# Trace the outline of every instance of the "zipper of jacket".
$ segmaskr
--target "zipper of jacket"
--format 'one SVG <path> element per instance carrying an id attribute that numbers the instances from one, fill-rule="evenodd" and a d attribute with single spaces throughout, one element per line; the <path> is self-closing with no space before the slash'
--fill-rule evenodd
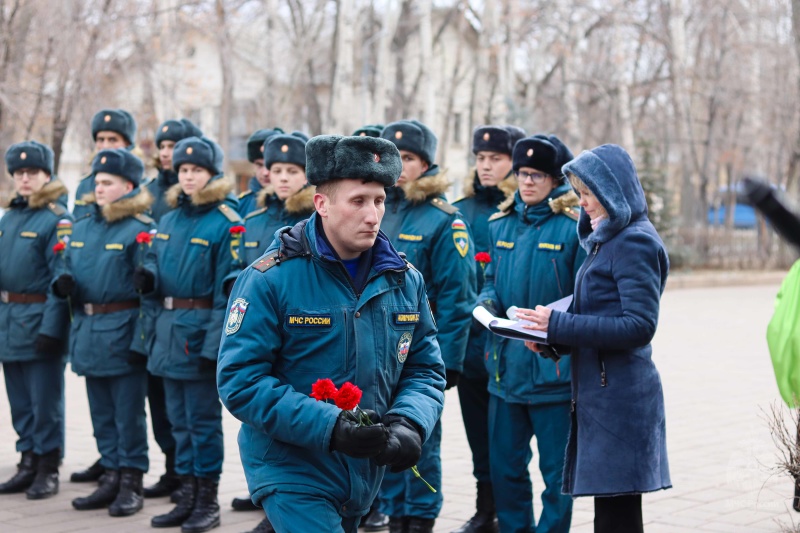
<path id="1" fill-rule="evenodd" d="M 551 258 L 551 260 L 553 267 L 557 283 L 559 290 L 560 297 L 563 298 L 564 296 L 564 292 L 560 281 L 560 277 L 557 268 L 556 258 Z"/>
<path id="2" fill-rule="evenodd" d="M 575 295 L 579 295 L 583 279 L 589 267 L 596 257 L 599 250 L 600 243 L 596 243 L 591 256 L 587 259 L 582 268 L 583 272 L 580 277 L 576 281 L 574 293 Z M 571 411 L 575 413 L 578 394 L 578 380 L 573 377 L 575 385 L 575 394 L 571 403 Z M 576 298 L 574 306 L 576 313 L 580 311 L 577 299 Z M 601 374 L 601 379 L 605 379 L 604 374 Z"/>

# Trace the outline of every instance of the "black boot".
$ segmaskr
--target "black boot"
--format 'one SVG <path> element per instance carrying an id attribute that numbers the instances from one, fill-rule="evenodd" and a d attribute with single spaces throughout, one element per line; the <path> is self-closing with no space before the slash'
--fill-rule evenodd
<path id="1" fill-rule="evenodd" d="M 452 532 L 454 533 L 499 533 L 499 526 L 496 515 L 496 510 L 491 483 L 478 482 L 477 487 L 476 514 L 466 523 L 460 528 Z"/>
<path id="2" fill-rule="evenodd" d="M 275 530 L 271 524 L 270 519 L 266 517 L 252 530 L 245 533 L 275 533 Z"/>
<path id="3" fill-rule="evenodd" d="M 382 531 L 389 528 L 389 517 L 375 508 L 370 511 L 367 515 L 362 518 L 359 528 L 361 528 L 369 532 Z"/>
<path id="4" fill-rule="evenodd" d="M 33 482 L 26 491 L 27 499 L 35 500 L 48 498 L 57 494 L 59 490 L 59 472 L 60 456 L 61 450 L 58 448 L 54 450 L 38 456 L 37 472 Z"/>
<path id="5" fill-rule="evenodd" d="M 409 517 L 389 517 L 389 521 L 388 525 L 389 529 L 389 533 L 408 533 L 408 527 Z"/>
<path id="6" fill-rule="evenodd" d="M 69 481 L 78 483 L 81 482 L 91 482 L 98 481 L 106 469 L 100 464 L 100 458 L 93 464 L 85 470 L 72 473 Z"/>
<path id="7" fill-rule="evenodd" d="M 99 509 L 107 507 L 114 501 L 118 494 L 120 489 L 120 471 L 107 469 L 100 479 L 98 488 L 94 492 L 87 496 L 77 498 L 72 501 L 72 506 L 78 510 L 90 510 Z"/>
<path id="8" fill-rule="evenodd" d="M 181 527 L 181 533 L 200 533 L 205 532 L 220 526 L 220 508 L 218 502 L 218 482 L 207 478 L 197 478 L 197 497 L 194 509 L 189 519 L 184 522 Z"/>
<path id="9" fill-rule="evenodd" d="M 32 451 L 26 451 L 21 453 L 21 459 L 17 466 L 18 470 L 9 480 L 4 483 L 0 484 L 0 494 L 6 494 L 19 493 L 25 491 L 33 482 L 37 472 L 38 458 Z"/>
<path id="10" fill-rule="evenodd" d="M 152 485 L 143 489 L 143 496 L 146 498 L 153 498 L 164 497 L 169 495 L 181 488 L 181 481 L 175 470 L 175 458 L 174 451 L 166 453 L 165 470 L 167 471 L 160 477 L 159 481 Z M 174 499 L 172 503 L 177 503 Z"/>
<path id="11" fill-rule="evenodd" d="M 255 505 L 252 501 L 249 496 L 245 498 L 235 497 L 232 501 L 231 505 L 234 511 L 255 511 L 262 510 L 262 508 Z"/>
<path id="12" fill-rule="evenodd" d="M 407 533 L 433 533 L 433 528 L 435 523 L 435 519 L 427 519 L 415 517 L 408 517 L 408 526 Z"/>
<path id="13" fill-rule="evenodd" d="M 143 473 L 141 470 L 129 468 L 120 468 L 120 477 L 119 492 L 116 498 L 109 507 L 108 511 L 110 516 L 120 517 L 133 515 L 143 508 Z"/>
<path id="14" fill-rule="evenodd" d="M 168 513 L 156 516 L 151 519 L 151 526 L 155 528 L 177 527 L 184 523 L 189 517 L 194 509 L 197 491 L 197 479 L 192 476 L 180 476 L 181 486 L 179 493 L 178 501 L 175 507 Z"/>

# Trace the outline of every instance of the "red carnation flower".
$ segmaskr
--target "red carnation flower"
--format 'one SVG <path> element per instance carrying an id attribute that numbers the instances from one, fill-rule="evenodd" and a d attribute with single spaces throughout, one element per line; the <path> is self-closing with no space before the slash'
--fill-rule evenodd
<path id="1" fill-rule="evenodd" d="M 337 395 L 338 391 L 331 379 L 326 378 L 324 379 L 318 379 L 312 386 L 312 391 L 310 396 L 318 401 L 322 401 L 332 399 Z"/>
<path id="2" fill-rule="evenodd" d="M 480 252 L 475 255 L 475 259 L 477 262 L 484 263 L 490 263 L 491 259 L 490 255 L 486 252 Z"/>
<path id="3" fill-rule="evenodd" d="M 346 411 L 350 411 L 356 408 L 358 405 L 362 396 L 362 392 L 360 388 L 347 381 L 340 388 L 334 399 L 336 406 Z"/>
<path id="4" fill-rule="evenodd" d="M 150 244 L 152 240 L 152 235 L 148 232 L 141 232 L 137 234 L 136 238 L 136 242 L 140 244 Z"/>
<path id="5" fill-rule="evenodd" d="M 241 225 L 232 226 L 229 230 L 230 233 L 236 235 L 244 233 L 247 229 L 243 226 Z"/>
<path id="6" fill-rule="evenodd" d="M 59 241 L 54 245 L 52 249 L 55 254 L 57 254 L 64 251 L 66 247 L 65 243 L 63 241 Z"/>

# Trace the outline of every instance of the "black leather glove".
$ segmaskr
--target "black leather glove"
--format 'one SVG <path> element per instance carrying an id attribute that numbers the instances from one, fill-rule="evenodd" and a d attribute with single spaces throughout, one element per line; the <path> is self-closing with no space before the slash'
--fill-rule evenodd
<path id="1" fill-rule="evenodd" d="M 446 369 L 446 383 L 445 390 L 448 390 L 458 385 L 461 373 L 455 370 Z"/>
<path id="2" fill-rule="evenodd" d="M 60 298 L 65 298 L 75 293 L 76 283 L 74 277 L 69 274 L 61 274 L 56 280 L 53 288 L 56 295 Z"/>
<path id="3" fill-rule="evenodd" d="M 349 456 L 357 458 L 367 458 L 376 456 L 387 446 L 388 436 L 387 428 L 381 423 L 368 426 L 360 426 L 352 420 L 346 412 L 342 411 L 338 417 L 332 433 L 330 445 L 331 451 L 337 451 Z M 371 418 L 371 412 L 367 411 Z"/>
<path id="4" fill-rule="evenodd" d="M 212 360 L 201 356 L 198 360 L 199 371 L 204 372 L 212 372 L 216 374 L 217 364 L 217 359 Z"/>
<path id="5" fill-rule="evenodd" d="M 223 294 L 224 294 L 226 298 L 230 297 L 235 281 L 235 279 L 229 279 L 224 282 L 223 287 Z"/>
<path id="6" fill-rule="evenodd" d="M 391 471 L 396 473 L 412 467 L 419 461 L 422 451 L 422 442 L 421 431 L 407 418 L 402 416 L 389 414 L 384 417 L 384 423 L 388 428 L 389 438 L 385 448 L 374 460 L 379 465 L 391 465 Z"/>
<path id="7" fill-rule="evenodd" d="M 57 357 L 62 355 L 63 347 L 63 342 L 59 339 L 42 334 L 38 334 L 35 340 L 35 350 L 36 354 L 49 357 Z"/>
<path id="8" fill-rule="evenodd" d="M 752 205 L 756 206 L 764 201 L 773 193 L 773 189 L 766 181 L 749 178 L 742 179 L 742 196 Z"/>
<path id="9" fill-rule="evenodd" d="M 148 294 L 154 290 L 155 282 L 155 275 L 151 272 L 142 266 L 137 266 L 133 273 L 133 284 L 135 289 L 142 292 L 144 294 Z"/>
<path id="10" fill-rule="evenodd" d="M 127 359 L 127 363 L 133 366 L 142 367 L 147 365 L 148 359 L 146 355 L 136 351 L 130 349 Z"/>

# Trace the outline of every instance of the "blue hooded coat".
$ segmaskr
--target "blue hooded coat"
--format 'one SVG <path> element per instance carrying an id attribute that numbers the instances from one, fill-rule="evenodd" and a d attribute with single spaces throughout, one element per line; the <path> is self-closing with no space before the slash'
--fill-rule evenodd
<path id="1" fill-rule="evenodd" d="M 75 222 L 66 257 L 59 272 L 71 274 L 76 282 L 76 292 L 70 297 L 74 310 L 70 338 L 71 367 L 77 374 L 95 377 L 121 376 L 139 370 L 128 362 L 130 351 L 149 354 L 151 332 L 142 310 L 137 308 L 102 314 L 86 314 L 84 304 L 106 304 L 140 299 L 140 294 L 134 289 L 132 279 L 134 269 L 138 264 L 153 269 L 151 264 L 145 262 L 149 246 L 145 243 L 137 243 L 137 236 L 142 232 L 149 233 L 156 228 L 154 221 L 143 214 L 150 206 L 153 197 L 144 189 L 136 187 L 129 194 L 101 208 L 89 196 L 91 213 Z"/>
<path id="2" fill-rule="evenodd" d="M 311 399 L 312 385 L 317 379 L 330 378 L 338 387 L 348 380 L 363 390 L 360 408 L 406 416 L 419 426 L 426 441 L 441 415 L 444 400 L 445 372 L 421 274 L 401 258 L 381 232 L 372 249 L 372 263 L 362 289 L 358 293 L 350 276 L 319 234 L 319 222 L 315 213 L 309 220 L 281 230 L 263 258 L 241 273 L 230 296 L 230 311 L 220 349 L 217 379 L 220 396 L 227 409 L 243 423 L 239 436 L 240 452 L 252 500 L 257 502 L 277 491 L 306 494 L 333 500 L 344 517 L 364 516 L 376 495 L 385 470 L 370 459 L 358 459 L 330 450 L 331 435 L 340 411 L 335 405 Z"/>
<path id="3" fill-rule="evenodd" d="M 489 228 L 491 261 L 486 270 L 486 281 L 478 302 L 499 316 L 503 316 L 510 306 L 529 308 L 547 304 L 572 294 L 575 275 L 587 255 L 580 247 L 575 231 L 576 224 L 570 208 L 578 201 L 570 186 L 565 184 L 554 189 L 548 198 L 535 205 L 528 206 L 517 193 L 500 208 L 504 210 L 490 218 Z M 486 349 L 486 364 L 489 375 L 489 392 L 510 403 L 539 404 L 566 402 L 570 400 L 570 376 L 568 355 L 557 363 L 536 355 L 526 348 L 523 342 L 489 334 Z"/>
<path id="4" fill-rule="evenodd" d="M 241 219 L 227 202 L 232 186 L 221 174 L 212 178 L 204 188 L 190 196 L 184 195 L 178 183 L 167 193 L 167 200 L 175 208 L 166 214 L 158 224 L 158 231 L 149 252 L 148 264 L 156 265 L 156 286 L 153 296 L 160 300 L 166 297 L 189 299 L 212 299 L 213 309 L 181 309 L 167 310 L 156 304 L 155 337 L 153 350 L 148 362 L 148 371 L 155 375 L 172 379 L 193 380 L 213 377 L 213 371 L 200 369 L 199 358 L 216 360 L 227 301 L 224 291 L 224 282 L 241 267 L 240 250 L 240 239 L 230 232 L 232 227 L 241 225 Z"/>
<path id="5" fill-rule="evenodd" d="M 58 179 L 54 178 L 39 191 L 33 194 L 26 200 L 19 196 L 11 201 L 8 212 L 0 219 L 0 290 L 15 293 L 47 295 L 44 303 L 0 303 L 0 362 L 30 361 L 42 358 L 34 352 L 35 340 L 39 333 L 57 339 L 66 340 L 69 324 L 67 302 L 57 298 L 49 288 L 60 263 L 64 261 L 63 253 L 53 253 L 53 246 L 62 239 L 69 236 L 72 230 L 72 218 L 62 203 L 66 188 Z"/>
<path id="6" fill-rule="evenodd" d="M 577 275 L 573 313 L 552 312 L 548 329 L 548 342 L 572 346 L 572 426 L 566 457 L 562 490 L 573 496 L 606 496 L 643 493 L 671 487 L 666 448 L 664 403 L 661 381 L 652 359 L 651 341 L 656 331 L 660 298 L 665 286 L 669 267 L 668 256 L 662 241 L 648 218 L 645 197 L 632 160 L 620 146 L 604 145 L 582 154 L 563 168 L 565 173 L 579 177 L 607 211 L 608 217 L 593 232 L 589 216 L 582 210 L 578 226 L 581 244 L 590 254 Z"/>

